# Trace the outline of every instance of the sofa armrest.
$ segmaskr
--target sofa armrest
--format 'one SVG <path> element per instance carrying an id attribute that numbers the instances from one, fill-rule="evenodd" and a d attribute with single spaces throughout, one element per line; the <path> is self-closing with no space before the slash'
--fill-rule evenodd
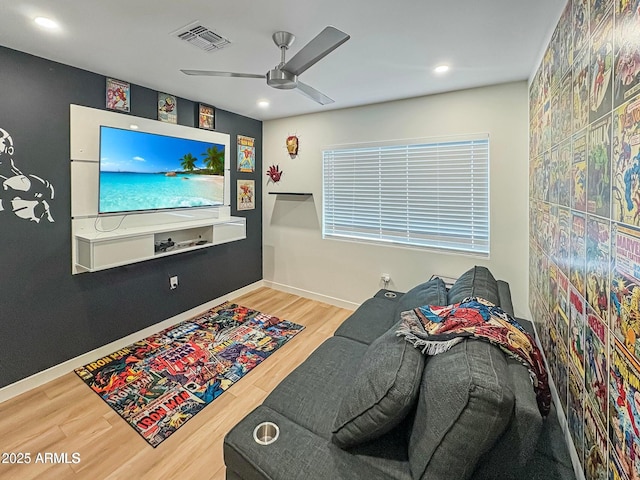
<path id="1" fill-rule="evenodd" d="M 317 435 L 267 407 L 262 405 L 258 407 L 248 415 L 226 435 L 223 446 L 224 458 L 227 469 L 227 479 L 258 480 L 289 480 L 293 479 L 318 480 L 324 479 L 351 480 L 358 478 L 369 480 L 384 480 L 389 478 L 385 474 L 359 459 L 354 455 L 337 447 L 327 440 Z M 253 431 L 256 426 L 265 421 L 275 422 L 280 428 L 279 438 L 271 445 L 260 445 L 253 440 Z"/>

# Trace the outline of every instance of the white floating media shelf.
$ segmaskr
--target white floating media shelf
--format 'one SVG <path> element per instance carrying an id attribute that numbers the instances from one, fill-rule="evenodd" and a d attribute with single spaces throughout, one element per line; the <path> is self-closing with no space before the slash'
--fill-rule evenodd
<path id="1" fill-rule="evenodd" d="M 231 216 L 230 179 L 230 136 L 224 133 L 209 131 L 75 105 L 70 105 L 70 135 L 72 246 L 72 274 L 93 272 L 222 244 L 246 238 L 246 218 Z M 213 207 L 150 211 L 129 214 L 99 215 L 98 210 L 100 125 L 129 130 L 134 123 L 141 132 L 145 132 L 220 144 L 225 147 L 224 201 L 222 205 Z"/>
<path id="2" fill-rule="evenodd" d="M 87 228 L 86 232 L 80 227 L 75 235 L 76 247 L 76 268 L 78 272 L 92 272 L 194 250 L 205 248 L 246 238 L 246 219 L 241 217 L 229 217 L 225 219 L 204 218 L 196 220 L 126 228 L 119 228 L 113 231 L 99 231 L 94 228 Z M 172 246 L 158 250 L 155 246 L 164 244 Z"/>

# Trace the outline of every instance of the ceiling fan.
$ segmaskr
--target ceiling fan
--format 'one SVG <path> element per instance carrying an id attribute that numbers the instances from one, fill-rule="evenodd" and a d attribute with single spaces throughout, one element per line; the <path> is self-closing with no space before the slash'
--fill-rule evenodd
<path id="1" fill-rule="evenodd" d="M 294 89 L 322 105 L 333 103 L 333 100 L 312 87 L 298 80 L 298 76 L 348 40 L 350 36 L 334 27 L 328 26 L 308 43 L 295 55 L 289 61 L 285 62 L 285 52 L 294 42 L 295 36 L 289 32 L 279 31 L 274 33 L 272 37 L 273 41 L 281 49 L 281 59 L 280 63 L 264 75 L 202 70 L 181 70 L 184 74 L 199 76 L 215 76 L 266 79 L 267 85 L 279 89 Z"/>

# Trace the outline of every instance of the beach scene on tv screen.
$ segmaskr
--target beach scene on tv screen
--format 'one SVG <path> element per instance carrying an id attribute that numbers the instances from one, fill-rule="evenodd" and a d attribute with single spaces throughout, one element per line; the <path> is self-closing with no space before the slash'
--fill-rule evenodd
<path id="1" fill-rule="evenodd" d="M 225 146 L 220 144 L 130 130 L 101 126 L 100 147 L 99 213 L 108 213 L 179 208 L 201 207 L 222 205 L 224 201 L 224 172 Z"/>

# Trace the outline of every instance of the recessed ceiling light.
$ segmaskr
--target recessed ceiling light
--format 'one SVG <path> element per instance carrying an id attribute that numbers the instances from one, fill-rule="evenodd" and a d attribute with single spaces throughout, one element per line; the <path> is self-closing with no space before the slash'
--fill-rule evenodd
<path id="1" fill-rule="evenodd" d="M 440 65 L 436 67 L 435 67 L 434 71 L 437 73 L 444 73 L 448 71 L 450 67 L 447 65 Z"/>
<path id="2" fill-rule="evenodd" d="M 58 23 L 51 19 L 44 17 L 36 17 L 34 20 L 35 23 L 40 26 L 44 28 L 51 29 L 56 29 L 59 27 Z"/>
<path id="3" fill-rule="evenodd" d="M 135 130 L 137 130 L 139 128 L 137 124 L 130 124 L 130 129 Z"/>
<path id="4" fill-rule="evenodd" d="M 258 106 L 262 108 L 266 108 L 270 105 L 269 101 L 263 100 L 259 101 L 258 102 Z"/>

